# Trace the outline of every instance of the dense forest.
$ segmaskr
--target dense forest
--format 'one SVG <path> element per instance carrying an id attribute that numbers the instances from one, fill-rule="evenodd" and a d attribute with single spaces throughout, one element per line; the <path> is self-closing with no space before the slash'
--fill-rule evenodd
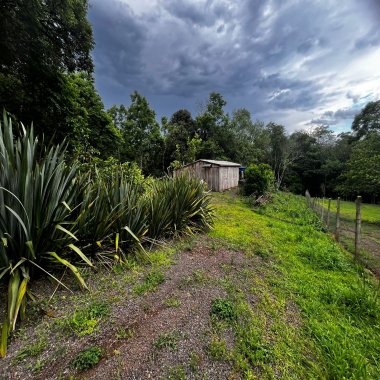
<path id="1" fill-rule="evenodd" d="M 268 163 L 275 173 L 277 187 L 301 194 L 307 189 L 314 195 L 340 195 L 351 197 L 360 193 L 369 201 L 375 201 L 380 194 L 380 101 L 369 102 L 354 119 L 351 132 L 335 134 L 325 125 L 288 134 L 285 126 L 271 122 L 267 124 L 255 119 L 248 109 L 235 109 L 232 114 L 226 113 L 226 102 L 221 93 L 212 92 L 197 115 L 192 115 L 187 109 L 181 109 L 158 121 L 155 113 L 144 96 L 136 91 L 130 96 L 125 105 L 115 105 L 106 110 L 94 84 L 93 72 L 94 68 L 91 54 L 94 44 L 91 26 L 87 19 L 88 5 L 86 1 L 76 0 L 68 1 L 9 0 L 1 2 L 0 45 L 0 106 L 10 114 L 14 121 L 29 125 L 33 122 L 35 130 L 48 141 L 61 142 L 65 139 L 70 153 L 68 157 L 78 158 L 84 165 L 106 166 L 117 162 L 138 165 L 144 175 L 161 176 L 174 168 L 200 158 L 221 159 L 234 161 L 246 166 L 252 163 Z"/>

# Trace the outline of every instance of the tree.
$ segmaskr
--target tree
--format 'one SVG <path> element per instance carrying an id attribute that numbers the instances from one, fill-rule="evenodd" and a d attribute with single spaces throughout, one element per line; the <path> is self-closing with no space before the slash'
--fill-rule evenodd
<path id="1" fill-rule="evenodd" d="M 160 174 L 162 171 L 161 164 L 162 160 L 163 142 L 159 125 L 156 120 L 156 115 L 154 111 L 150 106 L 146 98 L 135 91 L 131 96 L 131 105 L 128 107 L 126 116 L 122 128 L 122 134 L 124 139 L 123 160 L 130 161 L 136 161 L 145 174 Z"/>
<path id="2" fill-rule="evenodd" d="M 63 112 L 67 126 L 66 131 L 66 136 L 61 136 L 61 131 L 56 132 L 60 140 L 66 137 L 70 142 L 69 149 L 87 160 L 89 155 L 95 155 L 102 158 L 107 158 L 110 156 L 119 157 L 119 151 L 121 147 L 122 139 L 121 133 L 115 126 L 110 115 L 106 113 L 101 99 L 95 89 L 91 75 L 84 72 L 68 74 L 65 78 L 66 82 L 61 95 L 62 99 L 65 99 Z"/>
<path id="3" fill-rule="evenodd" d="M 235 137 L 235 142 L 234 153 L 231 159 L 244 165 L 251 163 L 263 162 L 265 156 L 269 141 L 267 132 L 264 127 L 264 123 L 258 121 L 253 123 L 250 112 L 243 108 L 234 111 L 231 122 L 231 128 Z"/>
<path id="4" fill-rule="evenodd" d="M 195 123 L 190 112 L 184 108 L 175 112 L 168 123 L 164 124 L 166 133 L 165 138 L 165 166 L 168 167 L 171 161 L 175 160 L 181 163 L 187 163 L 192 161 L 195 159 L 196 153 L 189 156 L 188 157 L 189 143 L 193 138 L 197 137 L 195 130 Z M 191 150 L 194 153 L 194 149 Z"/>
<path id="5" fill-rule="evenodd" d="M 380 194 L 380 133 L 374 132 L 369 132 L 366 137 L 356 143 L 352 149 L 352 153 L 350 158 L 347 163 L 347 169 L 342 175 L 343 182 L 338 186 L 338 190 L 344 194 L 349 196 L 362 195 L 371 197 L 373 202 Z"/>
<path id="6" fill-rule="evenodd" d="M 380 131 L 380 100 L 374 102 L 370 102 L 362 109 L 360 113 L 356 115 L 352 124 L 352 130 L 355 132 L 357 139 L 364 137 L 369 133 L 373 131 Z"/>
<path id="7" fill-rule="evenodd" d="M 81 71 L 91 74 L 93 70 L 93 65 L 90 53 L 94 45 L 91 27 L 87 19 L 88 0 L 62 0 L 58 1 L 30 0 L 3 0 L 0 5 L 1 18 L 0 23 L 0 107 L 5 108 L 19 120 L 26 124 L 34 123 L 37 132 L 43 132 L 49 138 L 54 135 L 57 139 L 65 134 L 67 126 L 65 111 L 67 110 L 66 99 L 61 96 L 67 83 L 65 74 Z M 57 130 L 61 134 L 54 134 Z"/>
<path id="8" fill-rule="evenodd" d="M 211 92 L 204 111 L 198 115 L 195 121 L 197 133 L 202 140 L 202 145 L 200 150 L 200 154 L 203 158 L 218 159 L 230 159 L 235 151 L 235 137 L 231 128 L 229 116 L 224 111 L 224 109 L 226 102 L 221 94 L 215 92 Z"/>

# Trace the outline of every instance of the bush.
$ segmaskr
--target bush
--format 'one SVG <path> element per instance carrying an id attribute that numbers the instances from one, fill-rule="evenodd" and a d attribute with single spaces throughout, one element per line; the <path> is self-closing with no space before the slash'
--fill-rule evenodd
<path id="1" fill-rule="evenodd" d="M 210 204 L 210 195 L 206 191 L 204 183 L 196 179 L 190 178 L 186 175 L 173 178 L 167 178 L 155 182 L 152 189 L 147 211 L 149 223 L 148 235 L 152 238 L 164 237 L 176 233 L 186 233 L 191 234 L 195 232 L 204 231 L 211 227 L 213 213 Z"/>
<path id="2" fill-rule="evenodd" d="M 252 164 L 247 167 L 244 173 L 245 181 L 243 188 L 244 195 L 249 196 L 253 195 L 258 196 L 262 195 L 269 191 L 273 187 L 274 183 L 274 175 L 272 170 L 269 165 L 265 164 Z"/>
<path id="3" fill-rule="evenodd" d="M 77 268 L 70 262 L 68 257 L 64 258 L 60 254 L 65 250 L 91 265 L 91 263 L 73 243 L 77 240 L 73 233 L 73 219 L 72 211 L 75 207 L 76 195 L 81 192 L 83 183 L 76 177 L 77 167 L 75 163 L 69 166 L 65 162 L 65 148 L 61 146 L 46 147 L 34 137 L 33 128 L 27 131 L 22 127 L 21 134 L 13 130 L 11 121 L 4 111 L 4 119 L 0 127 L 0 279 L 8 280 L 8 310 L 3 324 L 0 348 L 0 356 L 5 356 L 8 335 L 14 330 L 19 311 L 24 314 L 29 283 L 38 271 L 46 273 L 55 278 L 49 271 L 52 266 L 64 265 L 75 275 L 82 287 L 86 286 Z"/>

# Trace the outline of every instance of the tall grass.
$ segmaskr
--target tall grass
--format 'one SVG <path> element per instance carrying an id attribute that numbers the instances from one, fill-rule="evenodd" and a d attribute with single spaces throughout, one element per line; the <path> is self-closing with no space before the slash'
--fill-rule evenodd
<path id="1" fill-rule="evenodd" d="M 8 337 L 15 328 L 19 313 L 23 318 L 31 279 L 40 274 L 48 275 L 65 287 L 52 273 L 58 267 L 66 267 L 72 272 L 82 288 L 87 288 L 76 262 L 92 266 L 93 254 L 99 246 L 102 252 L 108 252 L 119 261 L 123 261 L 126 255 L 137 247 L 141 249 L 145 239 L 150 241 L 182 233 L 188 234 L 209 229 L 213 220 L 209 195 L 200 181 L 183 177 L 144 183 L 133 181 L 122 171 L 114 170 L 103 175 L 98 171 L 85 174 L 79 172 L 77 162 L 65 163 L 66 148 L 61 145 L 48 147 L 34 135 L 33 128 L 27 130 L 22 126 L 22 131 L 13 131 L 11 120 L 5 114 L 0 128 L 0 281 L 8 282 L 8 301 L 6 317 L 3 323 L 0 350 L 0 356 L 5 356 Z"/>

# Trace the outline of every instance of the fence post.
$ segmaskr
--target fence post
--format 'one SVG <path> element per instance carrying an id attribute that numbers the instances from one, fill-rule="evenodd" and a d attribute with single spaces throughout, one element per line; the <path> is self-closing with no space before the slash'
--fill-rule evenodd
<path id="1" fill-rule="evenodd" d="M 328 201 L 327 219 L 327 229 L 329 229 L 330 218 L 331 202 L 331 198 L 329 198 Z"/>
<path id="2" fill-rule="evenodd" d="M 322 223 L 324 223 L 324 202 L 325 198 L 323 196 L 322 198 L 322 204 L 321 215 Z"/>
<path id="3" fill-rule="evenodd" d="M 340 197 L 337 198 L 336 216 L 336 221 L 335 234 L 335 238 L 339 243 L 340 237 Z"/>
<path id="4" fill-rule="evenodd" d="M 360 248 L 360 243 L 361 223 L 361 204 L 362 200 L 361 196 L 358 196 L 356 200 L 356 215 L 355 234 L 355 258 L 358 259 Z"/>

